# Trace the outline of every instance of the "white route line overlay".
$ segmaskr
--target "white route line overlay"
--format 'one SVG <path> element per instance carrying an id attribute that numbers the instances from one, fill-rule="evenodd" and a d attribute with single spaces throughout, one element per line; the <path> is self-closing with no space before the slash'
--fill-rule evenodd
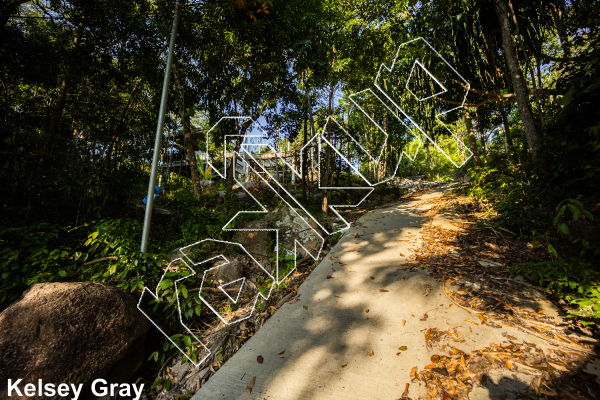
<path id="1" fill-rule="evenodd" d="M 269 182 L 273 182 L 288 198 L 317 224 L 327 236 L 348 230 L 351 225 L 337 212 L 336 207 L 357 207 L 373 192 L 374 186 L 388 181 L 396 175 L 403 156 L 414 162 L 423 142 L 417 134 L 407 147 L 409 150 L 413 143 L 419 142 L 413 156 L 403 150 L 391 176 L 379 182 L 370 182 L 324 135 L 326 127 L 331 123 L 335 123 L 374 163 L 379 164 L 388 139 L 388 133 L 355 101 L 355 97 L 366 92 L 371 92 L 410 132 L 411 128 L 399 116 L 398 111 L 457 168 L 464 166 L 473 155 L 470 149 L 461 141 L 459 137 L 440 120 L 440 116 L 463 107 L 470 85 L 424 38 L 417 38 L 400 45 L 389 68 L 382 63 L 373 84 L 383 96 L 389 100 L 396 110 L 390 108 L 371 88 L 350 95 L 349 99 L 383 134 L 385 138 L 381 146 L 381 151 L 376 157 L 363 147 L 360 141 L 355 139 L 336 119 L 330 115 L 321 131 L 315 134 L 301 150 L 299 171 L 282 159 L 283 163 L 301 179 L 304 160 L 303 154 L 305 149 L 317 147 L 317 155 L 318 189 L 370 190 L 356 205 L 329 205 L 329 209 L 343 222 L 344 227 L 330 232 L 300 204 L 299 200 L 290 194 L 285 187 L 262 166 L 248 148 L 252 146 L 266 146 L 276 154 L 276 150 L 268 144 L 252 144 L 246 143 L 247 138 L 268 138 L 267 134 L 251 117 L 241 116 L 223 116 L 207 133 L 206 155 L 209 154 L 210 137 L 209 133 L 223 121 L 230 119 L 251 121 L 251 126 L 258 128 L 260 135 L 244 135 L 241 147 L 241 153 L 250 157 L 262 171 L 257 171 L 239 152 L 233 152 L 249 170 L 253 171 L 267 187 L 289 207 L 295 215 L 305 222 L 321 241 L 316 255 L 311 254 L 298 240 L 294 240 L 294 255 L 300 246 L 313 260 L 318 261 L 325 239 L 312 227 L 307 219 L 298 213 L 295 209 Z M 283 277 L 279 280 L 279 229 L 243 229 L 227 228 L 238 215 L 246 213 L 270 213 L 267 209 L 254 197 L 234 175 L 234 180 L 262 210 L 258 211 L 239 211 L 223 226 L 222 231 L 275 231 L 276 235 L 275 253 L 276 257 L 275 274 L 268 272 L 240 243 L 211 239 L 205 239 L 179 249 L 181 257 L 169 263 L 157 285 L 155 292 L 145 287 L 142 292 L 137 307 L 142 313 L 167 339 L 186 358 L 197 368 L 212 354 L 210 350 L 183 322 L 179 297 L 179 282 L 197 275 L 194 268 L 221 257 L 225 262 L 204 271 L 199 291 L 199 298 L 222 322 L 228 325 L 240 322 L 253 316 L 259 298 L 268 300 L 275 285 L 279 286 L 296 268 L 297 260 L 295 256 L 294 267 Z M 383 68 L 392 73 L 402 46 L 422 40 L 467 86 L 461 105 L 435 115 L 436 120 L 450 132 L 457 145 L 460 143 L 470 154 L 462 164 L 456 164 L 424 131 L 377 83 Z M 206 242 L 213 242 L 237 246 L 273 281 L 266 296 L 259 291 L 254 297 L 251 309 L 247 316 L 229 322 L 201 295 L 207 274 L 216 269 L 230 262 L 223 254 L 195 263 L 189 258 L 186 250 Z M 202 359 L 195 361 L 164 332 L 146 313 L 141 306 L 144 296 L 147 292 L 154 300 L 159 300 L 158 289 L 170 270 L 173 263 L 180 263 L 190 270 L 190 274 L 175 280 L 174 284 L 180 323 L 206 354 Z M 322 141 L 332 148 L 366 184 L 366 187 L 321 187 L 321 145 Z M 448 89 L 418 60 L 414 60 L 405 89 L 420 102 L 446 93 Z M 407 86 L 417 64 L 444 90 L 421 100 Z M 239 300 L 246 278 L 240 278 L 217 286 L 235 305 Z M 240 288 L 235 299 L 223 288 L 241 281 Z M 207 155 L 206 161 L 217 175 L 225 179 L 227 175 L 227 161 L 222 175 Z M 225 135 L 224 160 L 227 152 L 226 142 L 228 137 L 236 135 Z M 268 178 L 263 177 L 259 172 L 263 172 Z"/>

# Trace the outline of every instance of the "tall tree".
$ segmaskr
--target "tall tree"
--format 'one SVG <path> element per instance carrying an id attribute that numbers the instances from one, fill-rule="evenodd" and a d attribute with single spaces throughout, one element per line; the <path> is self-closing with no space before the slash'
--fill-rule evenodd
<path id="1" fill-rule="evenodd" d="M 502 34 L 502 44 L 517 99 L 517 104 L 523 125 L 530 153 L 535 159 L 538 154 L 538 143 L 539 137 L 536 126 L 534 117 L 528 97 L 527 83 L 517 58 L 517 50 L 511 26 L 511 11 L 506 0 L 494 0 L 494 4 L 498 15 Z"/>

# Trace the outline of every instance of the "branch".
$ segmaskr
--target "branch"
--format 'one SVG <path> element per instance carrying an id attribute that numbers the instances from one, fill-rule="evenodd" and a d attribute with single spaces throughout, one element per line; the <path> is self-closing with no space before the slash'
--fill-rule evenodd
<path id="1" fill-rule="evenodd" d="M 83 263 L 82 266 L 83 267 L 98 263 L 110 260 L 115 260 L 119 258 L 115 256 L 107 256 L 109 257 L 104 257 L 99 259 Z"/>

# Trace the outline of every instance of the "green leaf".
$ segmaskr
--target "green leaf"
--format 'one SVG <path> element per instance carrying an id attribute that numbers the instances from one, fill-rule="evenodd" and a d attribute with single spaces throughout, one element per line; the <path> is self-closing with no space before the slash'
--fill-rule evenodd
<path id="1" fill-rule="evenodd" d="M 590 221 L 593 221 L 594 220 L 592 214 L 589 212 L 585 210 L 582 210 L 583 215 Z"/>
<path id="2" fill-rule="evenodd" d="M 152 389 L 156 388 L 157 387 L 166 381 L 163 379 L 157 379 L 153 384 L 151 388 Z"/>
<path id="3" fill-rule="evenodd" d="M 563 234 L 567 234 L 569 233 L 569 229 L 567 225 L 564 223 L 563 222 L 560 226 L 560 230 Z"/>
<path id="4" fill-rule="evenodd" d="M 168 279 L 165 279 L 160 283 L 159 288 L 160 290 L 164 290 L 172 286 L 173 284 L 172 280 Z"/>
<path id="5" fill-rule="evenodd" d="M 164 380 L 164 386 L 163 386 L 166 391 L 169 391 L 171 386 L 171 382 L 170 380 L 166 380 L 165 382 Z"/>
<path id="6" fill-rule="evenodd" d="M 568 201 L 573 204 L 577 205 L 579 207 L 583 207 L 583 205 L 579 200 L 575 199 L 569 199 Z"/>
<path id="7" fill-rule="evenodd" d="M 195 311 L 198 316 L 202 315 L 201 314 L 201 305 L 197 305 L 195 308 Z"/>
<path id="8" fill-rule="evenodd" d="M 183 336 L 183 341 L 186 347 L 191 347 L 191 338 L 188 336 Z"/>
<path id="9" fill-rule="evenodd" d="M 181 285 L 180 288 L 181 292 L 185 299 L 186 298 L 188 297 L 188 292 L 187 288 L 183 285 Z"/>
<path id="10" fill-rule="evenodd" d="M 64 278 L 65 277 L 67 276 L 67 272 L 65 270 L 61 270 L 58 272 L 60 276 Z"/>
<path id="11" fill-rule="evenodd" d="M 557 253 L 553 246 L 551 244 L 549 245 L 548 246 L 548 251 L 556 257 L 558 257 Z"/>

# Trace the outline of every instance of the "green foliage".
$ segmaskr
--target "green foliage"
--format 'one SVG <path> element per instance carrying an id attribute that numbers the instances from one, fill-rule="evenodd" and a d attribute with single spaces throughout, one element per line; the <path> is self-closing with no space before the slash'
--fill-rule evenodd
<path id="1" fill-rule="evenodd" d="M 584 326 L 593 322 L 600 325 L 600 271 L 590 263 L 583 260 L 572 258 L 568 261 L 564 260 L 557 260 L 512 267 L 512 272 L 525 276 L 541 286 L 553 291 L 557 297 L 564 299 L 570 304 L 580 308 L 572 312 L 567 316 L 580 318 Z"/>

